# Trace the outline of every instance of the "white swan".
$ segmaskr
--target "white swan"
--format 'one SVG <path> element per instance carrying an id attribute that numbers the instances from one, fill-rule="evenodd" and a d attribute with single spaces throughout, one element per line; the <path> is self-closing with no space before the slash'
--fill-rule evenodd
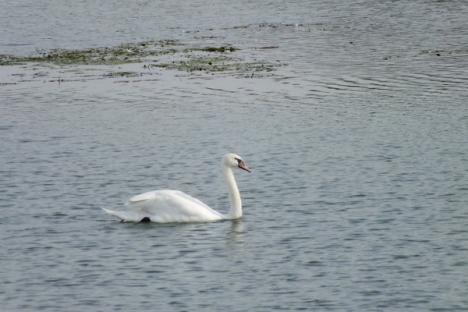
<path id="1" fill-rule="evenodd" d="M 205 222 L 232 219 L 239 219 L 242 215 L 242 206 L 240 194 L 235 179 L 232 168 L 239 168 L 251 172 L 241 157 L 232 153 L 224 155 L 222 162 L 224 176 L 228 187 L 231 203 L 231 208 L 227 216 L 216 211 L 197 199 L 180 191 L 172 190 L 157 190 L 144 193 L 131 197 L 127 203 L 128 209 L 125 211 L 118 211 L 102 208 L 106 213 L 119 217 L 122 221 L 129 222 L 156 222 L 160 223 L 177 222 Z"/>

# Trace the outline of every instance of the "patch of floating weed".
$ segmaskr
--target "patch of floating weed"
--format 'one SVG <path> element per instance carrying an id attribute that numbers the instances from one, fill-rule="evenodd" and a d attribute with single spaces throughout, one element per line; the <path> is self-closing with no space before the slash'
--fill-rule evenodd
<path id="1" fill-rule="evenodd" d="M 211 52 L 218 53 L 233 52 L 238 50 L 240 49 L 230 46 L 224 46 L 216 47 L 206 46 L 208 47 L 194 48 L 188 48 L 183 51 L 187 53 L 192 52 L 198 52 L 196 51 L 203 52 Z"/>
<path id="2" fill-rule="evenodd" d="M 17 57 L 10 55 L 0 55 L 0 66 L 14 65 L 17 64 L 16 59 Z"/>
<path id="3" fill-rule="evenodd" d="M 228 72 L 249 73 L 254 72 L 265 71 L 269 72 L 275 70 L 275 65 L 265 62 L 243 62 L 239 60 L 227 57 L 219 56 L 212 57 L 208 56 L 200 56 L 196 57 L 193 57 L 182 60 L 165 63 L 152 64 L 151 66 L 153 67 L 190 72 L 207 72 L 211 73 Z"/>
<path id="4" fill-rule="evenodd" d="M 115 47 L 94 48 L 79 50 L 68 50 L 58 49 L 44 52 L 39 55 L 26 57 L 7 55 L 0 55 L 0 65 L 13 65 L 25 63 L 50 63 L 60 65 L 108 65 L 132 63 L 141 62 L 143 58 L 176 53 L 177 51 L 173 46 L 179 45 L 179 42 L 175 40 L 163 40 L 161 41 L 149 41 L 131 44 L 125 44 Z"/>
<path id="5" fill-rule="evenodd" d="M 187 46 L 176 40 L 163 40 L 161 41 L 148 41 L 136 43 L 124 44 L 114 47 L 93 48 L 78 50 L 52 50 L 40 53 L 34 56 L 25 57 L 6 55 L 0 55 L 0 65 L 15 65 L 27 63 L 60 65 L 117 65 L 135 63 L 151 63 L 142 67 L 146 69 L 157 68 L 190 72 L 220 73 L 224 72 L 244 75 L 252 77 L 258 72 L 270 72 L 280 65 L 267 62 L 250 62 L 234 57 L 239 49 L 228 44 L 219 46 Z M 125 71 L 116 71 L 103 75 L 107 77 L 135 77 L 143 73 Z"/>
<path id="6" fill-rule="evenodd" d="M 192 57 L 178 61 L 174 61 L 166 63 L 153 64 L 152 66 L 162 68 L 189 72 L 198 71 L 217 72 L 224 71 L 228 69 L 228 63 L 231 59 L 226 57 L 218 56 L 213 57 L 207 56 L 199 56 L 197 57 Z"/>

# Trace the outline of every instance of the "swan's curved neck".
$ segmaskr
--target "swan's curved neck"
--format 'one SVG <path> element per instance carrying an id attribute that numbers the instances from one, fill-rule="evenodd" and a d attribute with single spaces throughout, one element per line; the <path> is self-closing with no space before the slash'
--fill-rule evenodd
<path id="1" fill-rule="evenodd" d="M 242 211 L 242 204 L 240 195 L 234 175 L 234 174 L 231 168 L 227 166 L 224 166 L 224 175 L 228 188 L 230 198 L 231 202 L 231 208 L 228 215 L 228 219 L 236 219 L 241 217 L 243 212 Z"/>

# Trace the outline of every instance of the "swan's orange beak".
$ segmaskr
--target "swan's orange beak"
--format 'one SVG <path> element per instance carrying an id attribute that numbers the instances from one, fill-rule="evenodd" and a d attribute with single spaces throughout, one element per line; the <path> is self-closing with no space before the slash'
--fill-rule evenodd
<path id="1" fill-rule="evenodd" d="M 251 173 L 250 167 L 249 169 L 243 160 L 240 160 L 238 166 L 239 168 L 248 172 Z"/>

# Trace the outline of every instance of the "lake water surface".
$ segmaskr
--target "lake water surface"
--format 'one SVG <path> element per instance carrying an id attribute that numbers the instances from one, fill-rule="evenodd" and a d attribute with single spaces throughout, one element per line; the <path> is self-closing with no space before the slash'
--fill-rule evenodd
<path id="1" fill-rule="evenodd" d="M 152 40 L 177 40 L 185 45 L 210 46 L 231 45 L 239 49 L 230 55 L 241 60 L 275 63 L 275 70 L 247 73 L 210 73 L 159 69 L 147 70 L 142 63 L 119 65 L 78 65 L 28 64 L 0 67 L 0 311 L 468 311 L 468 4 L 464 1 L 189 1 L 19 1 L 0 2 L 0 54 L 28 56 L 52 49 L 83 49 Z M 221 156 L 229 151 L 242 155 L 254 172 L 236 174 L 244 204 L 243 220 L 202 224 L 125 224 L 104 213 L 100 207 L 121 208 L 128 197 L 152 189 L 174 188 L 195 196 L 224 213 L 229 205 L 220 166 Z M 116 77 L 108 73 L 130 69 L 141 74 L 129 77 Z"/>

